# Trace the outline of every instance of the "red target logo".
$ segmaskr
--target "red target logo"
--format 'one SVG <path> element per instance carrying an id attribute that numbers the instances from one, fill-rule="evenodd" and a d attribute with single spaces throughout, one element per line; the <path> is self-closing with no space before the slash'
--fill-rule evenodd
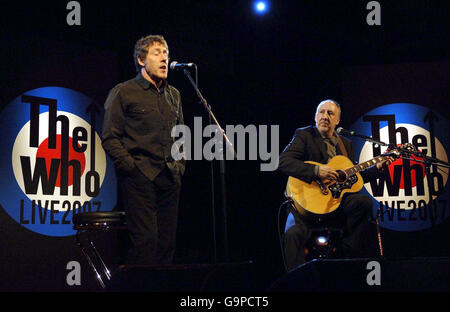
<path id="1" fill-rule="evenodd" d="M 53 159 L 61 159 L 61 143 L 62 137 L 59 133 L 56 137 L 56 149 L 49 149 L 49 142 L 48 138 L 46 139 L 40 144 L 36 154 L 36 158 L 44 158 L 45 160 L 48 177 L 50 175 L 51 161 Z M 84 172 L 86 164 L 86 158 L 84 153 L 75 151 L 73 147 L 74 140 L 70 137 L 68 139 L 69 152 L 68 150 L 69 162 L 76 160 L 80 164 L 81 168 L 80 172 L 82 176 Z M 74 167 L 69 167 L 68 174 L 68 184 L 69 186 L 73 185 L 74 180 L 73 179 L 74 171 Z M 61 168 L 59 168 L 55 185 L 57 187 L 61 187 Z M 80 149 L 81 145 L 77 144 Z"/>
<path id="2" fill-rule="evenodd" d="M 91 138 L 89 130 L 90 126 L 88 122 L 73 113 L 58 111 L 56 115 L 66 117 L 68 122 L 64 130 L 62 125 L 57 124 L 55 128 L 55 144 L 51 147 L 49 136 L 49 129 L 48 125 L 52 122 L 48 112 L 39 115 L 39 121 L 38 148 L 30 147 L 31 121 L 24 125 L 17 135 L 12 151 L 13 169 L 16 180 L 22 190 L 30 200 L 53 200 L 57 199 L 64 200 L 71 198 L 81 202 L 90 201 L 95 195 L 95 189 L 100 187 L 105 176 L 106 164 L 106 155 L 101 145 L 101 140 L 95 132 L 95 137 Z M 88 174 L 95 169 L 96 179 Z M 90 144 L 91 140 L 95 140 L 94 144 Z M 92 182 L 98 180 L 97 185 Z M 91 156 L 95 154 L 95 159 Z"/>

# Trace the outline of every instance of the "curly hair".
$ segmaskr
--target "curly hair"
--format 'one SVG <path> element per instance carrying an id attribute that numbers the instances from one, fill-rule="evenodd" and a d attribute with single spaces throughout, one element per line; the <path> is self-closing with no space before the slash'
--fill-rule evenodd
<path id="1" fill-rule="evenodd" d="M 138 57 L 142 60 L 143 60 L 147 57 L 149 47 L 155 43 L 156 42 L 162 44 L 168 49 L 168 46 L 166 40 L 160 35 L 149 35 L 139 39 L 136 43 L 134 49 L 134 60 L 136 71 L 139 72 L 141 68 L 141 66 L 138 62 Z"/>

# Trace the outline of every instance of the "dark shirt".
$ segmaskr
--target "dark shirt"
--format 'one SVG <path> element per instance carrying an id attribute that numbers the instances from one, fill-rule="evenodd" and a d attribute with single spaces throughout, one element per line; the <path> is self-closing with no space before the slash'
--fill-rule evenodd
<path id="1" fill-rule="evenodd" d="M 318 131 L 317 126 L 315 129 L 319 134 L 323 140 L 323 141 L 326 145 L 327 152 L 328 158 L 328 162 L 335 156 L 337 155 L 337 151 L 336 147 L 338 143 L 337 133 L 333 133 L 333 135 L 331 138 L 327 138 Z M 315 174 L 318 178 L 318 174 L 319 166 L 316 165 L 315 172 Z"/>
<path id="2" fill-rule="evenodd" d="M 171 149 L 175 138 L 171 138 L 171 130 L 175 125 L 184 123 L 182 110 L 181 99 L 179 91 L 164 81 L 159 90 L 139 73 L 135 78 L 117 85 L 111 90 L 105 103 L 105 113 L 102 137 L 102 145 L 113 161 L 119 173 L 130 174 L 137 168 L 152 181 L 159 174 L 166 164 L 173 173 L 184 174 L 184 161 L 174 161 L 171 156 Z"/>
<path id="3" fill-rule="evenodd" d="M 333 133 L 332 137 L 331 138 L 327 138 L 323 135 L 317 130 L 325 143 L 327 147 L 328 161 L 330 161 L 337 153 L 336 147 L 338 143 L 338 138 L 336 133 Z"/>

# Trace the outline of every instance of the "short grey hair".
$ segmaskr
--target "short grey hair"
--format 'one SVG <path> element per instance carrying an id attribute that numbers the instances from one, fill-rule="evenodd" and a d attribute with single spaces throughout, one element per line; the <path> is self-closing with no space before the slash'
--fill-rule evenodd
<path id="1" fill-rule="evenodd" d="M 321 101 L 318 105 L 316 109 L 316 114 L 317 114 L 318 109 L 323 103 L 327 102 L 331 102 L 335 104 L 338 109 L 339 113 L 339 118 L 341 115 L 341 105 L 336 101 L 332 99 L 328 99 Z"/>

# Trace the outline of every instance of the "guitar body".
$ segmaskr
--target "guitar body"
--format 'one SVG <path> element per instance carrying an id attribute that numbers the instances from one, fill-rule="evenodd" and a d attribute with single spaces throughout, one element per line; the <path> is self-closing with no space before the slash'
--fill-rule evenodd
<path id="1" fill-rule="evenodd" d="M 295 207 L 302 216 L 314 216 L 323 217 L 333 212 L 338 208 L 345 193 L 354 193 L 360 191 L 363 186 L 363 182 L 361 174 L 357 173 L 338 181 L 318 180 L 308 183 L 293 177 L 288 178 L 285 195 L 292 200 Z M 339 170 L 343 171 L 354 166 L 349 158 L 339 155 L 332 158 L 327 165 L 339 172 Z M 316 162 L 306 161 L 306 163 L 324 166 L 324 165 Z"/>

